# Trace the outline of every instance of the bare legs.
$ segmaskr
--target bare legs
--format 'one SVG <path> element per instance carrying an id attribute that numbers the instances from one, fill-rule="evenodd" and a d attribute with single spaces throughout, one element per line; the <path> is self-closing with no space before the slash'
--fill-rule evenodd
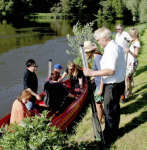
<path id="1" fill-rule="evenodd" d="M 104 115 L 104 111 L 103 106 L 101 102 L 97 103 L 96 104 L 97 113 L 100 123 L 103 123 Z"/>
<path id="2" fill-rule="evenodd" d="M 126 76 L 125 82 L 126 84 L 125 94 L 126 92 L 125 97 L 125 98 L 129 98 L 127 97 L 132 96 L 132 90 L 134 85 L 133 78 L 133 74 L 130 76 Z"/>

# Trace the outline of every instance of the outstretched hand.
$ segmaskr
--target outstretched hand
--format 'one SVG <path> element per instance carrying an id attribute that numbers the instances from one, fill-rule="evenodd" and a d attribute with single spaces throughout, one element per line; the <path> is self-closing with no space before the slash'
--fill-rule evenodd
<path id="1" fill-rule="evenodd" d="M 83 71 L 84 75 L 87 76 L 92 76 L 92 72 L 91 69 L 88 69 L 84 68 Z"/>

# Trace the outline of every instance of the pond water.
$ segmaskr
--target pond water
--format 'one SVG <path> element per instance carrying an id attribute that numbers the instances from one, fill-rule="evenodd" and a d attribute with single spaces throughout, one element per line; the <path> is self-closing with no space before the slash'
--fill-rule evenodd
<path id="1" fill-rule="evenodd" d="M 0 26 L 0 118 L 2 117 L 11 111 L 11 105 L 14 100 L 18 95 L 23 88 L 23 77 L 25 65 L 26 60 L 32 58 L 36 60 L 38 67 L 37 75 L 39 82 L 39 92 L 41 92 L 43 88 L 43 85 L 47 76 L 48 70 L 48 61 L 50 58 L 53 60 L 53 64 L 58 63 L 63 64 L 64 68 L 69 60 L 73 60 L 73 56 L 66 55 L 66 49 L 69 49 L 65 35 L 68 34 L 72 34 L 72 27 L 69 21 L 65 20 L 63 21 L 58 21 L 50 23 L 45 24 L 29 23 L 21 25 L 16 25 L 8 24 L 4 21 Z"/>

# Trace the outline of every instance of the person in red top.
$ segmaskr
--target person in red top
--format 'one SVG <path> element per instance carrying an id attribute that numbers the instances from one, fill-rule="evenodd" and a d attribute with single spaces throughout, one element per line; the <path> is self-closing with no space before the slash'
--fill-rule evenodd
<path id="1" fill-rule="evenodd" d="M 25 118 L 31 116 L 31 114 L 28 110 L 25 105 L 32 96 L 31 92 L 28 90 L 23 90 L 16 100 L 14 101 L 12 107 L 10 120 L 10 124 L 14 124 L 15 123 L 20 124 L 21 121 Z"/>
<path id="2" fill-rule="evenodd" d="M 61 74 L 62 66 L 59 64 L 55 64 L 54 67 L 54 69 L 52 73 L 51 72 L 51 77 L 49 77 L 49 81 L 50 80 L 53 82 L 58 82 L 59 81 L 61 77 L 60 72 Z"/>

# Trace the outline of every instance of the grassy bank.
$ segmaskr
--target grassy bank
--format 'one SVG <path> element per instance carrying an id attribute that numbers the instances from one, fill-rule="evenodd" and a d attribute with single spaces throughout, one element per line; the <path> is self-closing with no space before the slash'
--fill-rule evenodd
<path id="1" fill-rule="evenodd" d="M 124 104 L 121 104 L 121 114 L 120 129 L 121 135 L 120 133 L 120 138 L 116 140 L 114 144 L 111 146 L 111 150 L 146 150 L 147 146 L 147 95 L 147 28 L 141 36 L 141 40 L 142 46 L 139 57 L 139 64 L 134 80 L 133 98 L 132 96 L 129 100 L 129 101 Z M 76 135 L 74 135 L 69 139 L 76 140 L 77 142 L 84 141 L 85 141 L 93 143 L 93 135 L 91 119 L 91 108 L 89 108 L 87 113 L 80 124 L 79 125 L 77 129 Z M 96 146 L 93 150 L 97 150 Z"/>
<path id="2" fill-rule="evenodd" d="M 30 20 L 28 21 L 33 21 L 41 23 L 45 23 L 58 20 L 64 20 L 73 19 L 73 16 L 71 14 L 57 13 L 35 13 L 31 14 L 29 16 L 25 16 L 24 18 Z"/>

